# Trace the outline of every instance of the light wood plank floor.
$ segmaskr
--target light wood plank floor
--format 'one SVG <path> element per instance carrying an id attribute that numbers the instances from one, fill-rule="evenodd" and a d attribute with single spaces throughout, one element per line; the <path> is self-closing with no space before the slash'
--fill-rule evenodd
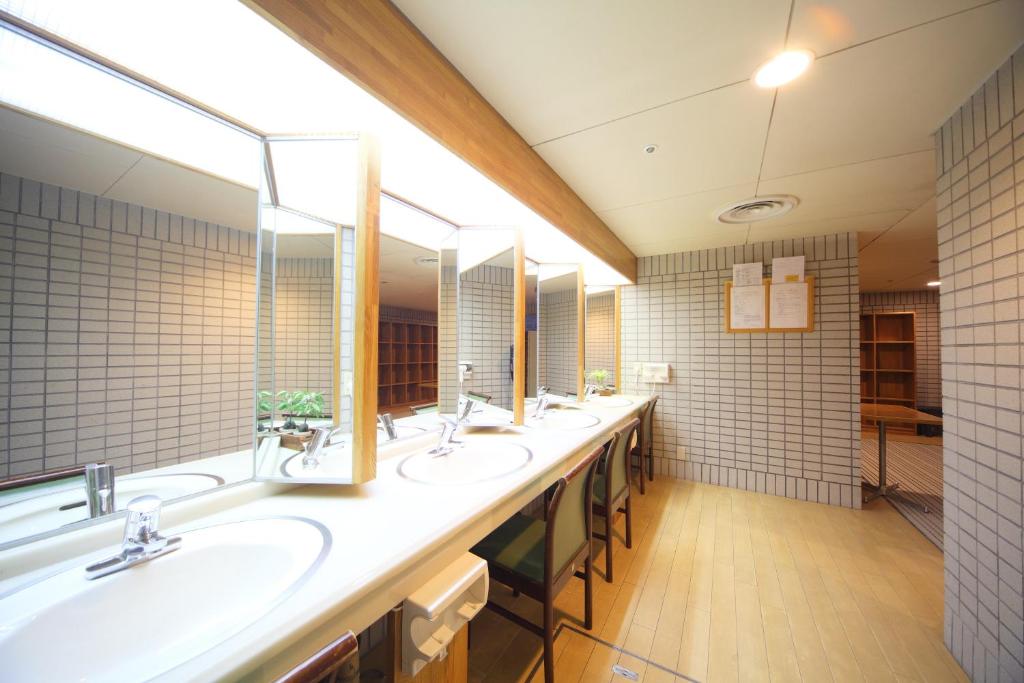
<path id="1" fill-rule="evenodd" d="M 633 550 L 614 543 L 616 583 L 608 584 L 600 577 L 604 554 L 598 554 L 593 638 L 581 634 L 583 582 L 573 580 L 556 601 L 564 622 L 556 641 L 556 681 L 628 681 L 612 671 L 613 664 L 628 668 L 645 681 L 913 681 L 928 682 L 968 680 L 942 644 L 942 554 L 887 503 L 877 500 L 861 512 L 690 482 L 658 479 L 635 501 Z M 471 624 L 470 680 L 491 682 L 543 681 L 540 639 L 485 609 Z M 492 598 L 539 622 L 539 605 L 492 582 Z"/>

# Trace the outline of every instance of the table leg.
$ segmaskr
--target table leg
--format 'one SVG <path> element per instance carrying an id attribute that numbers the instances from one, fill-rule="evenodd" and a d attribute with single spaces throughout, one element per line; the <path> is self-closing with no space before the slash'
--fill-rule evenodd
<path id="1" fill-rule="evenodd" d="M 882 496 L 886 495 L 887 471 L 887 443 L 886 424 L 883 420 L 878 422 L 878 431 L 879 443 L 878 447 L 879 459 L 879 491 Z"/>
<path id="2" fill-rule="evenodd" d="M 878 431 L 879 483 L 877 487 L 866 484 L 874 490 L 862 501 L 866 503 L 880 497 L 893 498 L 899 498 L 902 502 L 919 509 L 926 513 L 930 512 L 928 507 L 909 499 L 898 491 L 899 483 L 887 485 L 887 433 L 885 420 L 878 420 Z"/>

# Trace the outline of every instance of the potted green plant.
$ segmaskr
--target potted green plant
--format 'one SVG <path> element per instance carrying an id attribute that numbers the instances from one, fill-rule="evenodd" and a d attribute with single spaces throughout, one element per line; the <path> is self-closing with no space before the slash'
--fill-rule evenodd
<path id="1" fill-rule="evenodd" d="M 598 395 L 607 396 L 612 394 L 612 390 L 608 388 L 605 384 L 608 378 L 608 371 L 605 369 L 595 369 L 586 374 L 588 381 L 596 387 Z"/>
<path id="2" fill-rule="evenodd" d="M 270 391 L 264 390 L 260 390 L 257 395 L 257 431 L 260 432 L 267 430 L 270 426 L 266 423 L 272 418 L 273 402 L 273 395 Z"/>
<path id="3" fill-rule="evenodd" d="M 277 408 L 287 419 L 281 429 L 288 430 L 296 430 L 302 433 L 309 432 L 308 418 L 318 418 L 324 416 L 324 398 L 322 393 L 305 391 L 283 391 L 278 393 L 278 404 Z M 303 418 L 302 424 L 296 423 L 295 418 Z"/>

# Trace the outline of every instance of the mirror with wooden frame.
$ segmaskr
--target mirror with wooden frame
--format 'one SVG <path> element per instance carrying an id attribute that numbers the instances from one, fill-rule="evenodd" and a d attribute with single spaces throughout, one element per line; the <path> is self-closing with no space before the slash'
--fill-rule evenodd
<path id="1" fill-rule="evenodd" d="M 375 140 L 370 136 L 342 135 L 334 136 L 280 136 L 266 138 L 263 146 L 264 172 L 260 190 L 261 272 L 257 340 L 257 370 L 256 479 L 305 483 L 352 484 L 374 479 L 376 463 L 377 342 L 379 219 L 379 154 Z"/>
<path id="2" fill-rule="evenodd" d="M 597 395 L 611 395 L 618 385 L 618 340 L 617 327 L 619 318 L 617 288 L 613 286 L 602 286 L 586 285 L 585 290 L 585 315 L 584 376 L 586 383 L 593 386 Z"/>
<path id="3" fill-rule="evenodd" d="M 553 396 L 578 400 L 582 393 L 582 301 L 580 295 L 582 284 L 582 272 L 577 264 L 545 264 L 538 265 L 537 325 L 537 385 Z"/>

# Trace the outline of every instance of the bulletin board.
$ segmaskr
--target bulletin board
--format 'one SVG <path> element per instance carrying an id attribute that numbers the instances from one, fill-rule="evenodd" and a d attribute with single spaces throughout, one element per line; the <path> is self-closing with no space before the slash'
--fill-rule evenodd
<path id="1" fill-rule="evenodd" d="M 732 281 L 726 281 L 725 286 L 724 309 L 725 333 L 805 333 L 814 331 L 814 276 L 806 276 L 803 282 L 797 283 L 779 283 L 789 287 L 796 285 L 803 285 L 806 290 L 806 319 L 802 326 L 790 327 L 779 327 L 773 326 L 771 318 L 772 290 L 772 283 L 770 278 L 763 278 L 764 292 L 763 302 L 765 326 L 756 328 L 733 327 L 732 312 Z"/>

